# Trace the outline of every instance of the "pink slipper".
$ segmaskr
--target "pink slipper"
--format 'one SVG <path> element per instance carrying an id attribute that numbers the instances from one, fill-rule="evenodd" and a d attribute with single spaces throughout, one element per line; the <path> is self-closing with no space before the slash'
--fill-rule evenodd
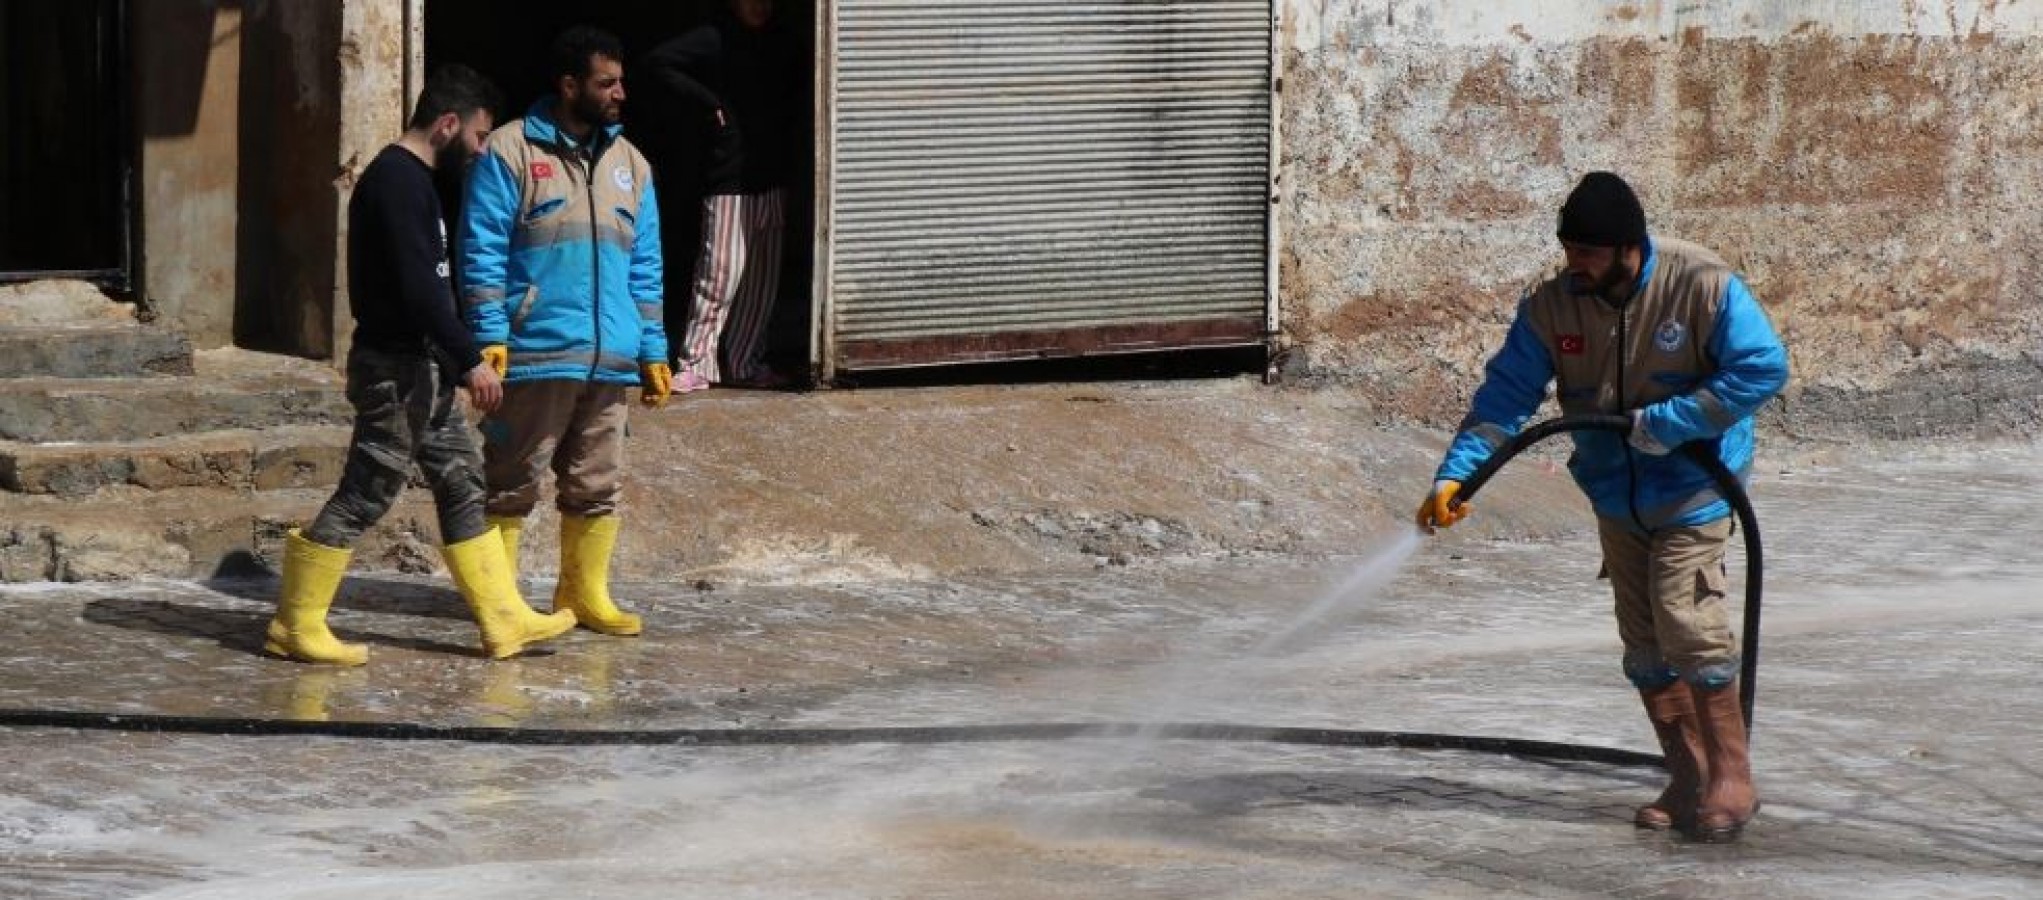
<path id="1" fill-rule="evenodd" d="M 673 389 L 675 393 L 685 394 L 708 389 L 713 386 L 711 382 L 696 372 L 685 370 L 675 376 Z"/>

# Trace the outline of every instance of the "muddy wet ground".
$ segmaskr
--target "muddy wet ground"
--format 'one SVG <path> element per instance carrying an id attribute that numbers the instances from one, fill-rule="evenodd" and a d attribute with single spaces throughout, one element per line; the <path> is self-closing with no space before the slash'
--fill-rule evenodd
<path id="1" fill-rule="evenodd" d="M 1776 449 L 1755 480 L 1768 560 L 1754 757 L 1767 806 L 1738 846 L 1701 846 L 1632 830 L 1629 810 L 1658 790 L 1652 770 L 1480 754 L 1140 739 L 929 745 L 542 748 L 294 737 L 218 737 L 0 728 L 0 895 L 25 898 L 238 897 L 1271 897 L 2013 898 L 2043 895 L 2043 733 L 2043 564 L 2037 447 L 1855 450 L 1849 447 Z M 371 666 L 335 672 L 261 658 L 256 641 L 276 585 L 269 579 L 0 588 L 11 639 L 0 653 L 0 707 L 545 728 L 758 728 L 1176 721 L 1378 729 L 1527 738 L 1650 752 L 1651 736 L 1622 677 L 1590 534 L 1517 498 L 1550 495 L 1538 461 L 1486 494 L 1484 525 L 1414 542 L 1401 522 L 1406 484 L 1325 485 L 1366 495 L 1347 554 L 1217 547 L 1023 571 L 885 573 L 811 565 L 753 578 L 634 581 L 618 589 L 651 623 L 638 640 L 579 634 L 519 661 L 487 663 L 457 598 L 430 576 L 351 579 L 332 620 L 344 636 L 372 644 Z"/>

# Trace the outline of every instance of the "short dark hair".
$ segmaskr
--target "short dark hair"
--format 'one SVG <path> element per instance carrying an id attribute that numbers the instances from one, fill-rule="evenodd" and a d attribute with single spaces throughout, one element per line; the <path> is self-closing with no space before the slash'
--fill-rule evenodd
<path id="1" fill-rule="evenodd" d="M 469 67 L 458 64 L 447 64 L 438 68 L 428 77 L 415 105 L 408 127 L 412 129 L 426 128 L 442 116 L 451 113 L 465 119 L 474 112 L 485 111 L 495 116 L 502 103 L 502 96 L 497 87 L 484 76 Z"/>
<path id="2" fill-rule="evenodd" d="M 621 40 L 610 32 L 593 26 L 581 25 L 569 28 L 554 39 L 549 50 L 551 70 L 548 77 L 551 83 L 557 83 L 560 77 L 568 76 L 580 79 L 590 74 L 592 58 L 599 56 L 619 61 L 624 59 L 624 50 Z"/>

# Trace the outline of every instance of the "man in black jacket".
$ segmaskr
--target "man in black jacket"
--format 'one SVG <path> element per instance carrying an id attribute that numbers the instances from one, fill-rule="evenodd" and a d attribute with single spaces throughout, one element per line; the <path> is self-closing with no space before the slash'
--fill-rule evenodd
<path id="1" fill-rule="evenodd" d="M 502 384 L 457 315 L 451 284 L 445 220 L 433 182 L 434 169 L 464 165 L 479 152 L 500 98 L 490 82 L 466 67 L 450 66 L 434 73 L 424 87 L 406 132 L 363 169 L 348 207 L 348 286 L 356 327 L 347 365 L 347 395 L 357 415 L 341 483 L 309 527 L 288 533 L 282 592 L 266 633 L 265 652 L 314 664 L 361 665 L 368 659 L 366 646 L 339 642 L 326 625 L 326 616 L 359 536 L 383 517 L 407 484 L 414 463 L 424 472 L 433 493 L 448 567 L 477 619 L 486 650 L 498 659 L 575 627 L 573 613 L 538 614 L 519 596 L 498 535 L 486 524 L 481 460 L 468 423 L 455 402 L 456 381 L 468 389 L 472 405 L 486 413 L 502 402 Z"/>
<path id="2" fill-rule="evenodd" d="M 669 303 L 669 309 L 688 311 L 683 338 L 675 347 L 675 391 L 687 392 L 718 384 L 776 388 L 787 380 L 764 365 L 765 333 L 778 294 L 786 216 L 786 192 L 799 162 L 802 80 L 808 71 L 796 52 L 797 43 L 775 17 L 774 0 L 728 0 L 715 20 L 657 47 L 638 65 L 644 125 L 635 125 L 660 176 L 673 188 L 663 195 L 672 198 L 701 194 L 699 251 L 687 303 Z M 686 217 L 678 210 L 662 219 L 682 225 Z M 679 189 L 694 181 L 697 191 Z"/>

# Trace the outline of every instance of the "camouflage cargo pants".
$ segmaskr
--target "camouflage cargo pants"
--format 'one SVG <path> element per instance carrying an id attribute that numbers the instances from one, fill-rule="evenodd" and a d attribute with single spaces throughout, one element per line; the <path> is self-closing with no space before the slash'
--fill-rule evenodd
<path id="1" fill-rule="evenodd" d="M 455 382 L 430 355 L 394 353 L 356 346 L 349 353 L 346 395 L 356 411 L 353 434 L 340 484 L 303 536 L 327 547 L 346 548 L 387 513 L 409 481 L 414 464 L 423 475 L 434 497 L 442 543 L 448 545 L 473 538 L 486 531 L 482 461 L 471 426 L 455 402 Z"/>

